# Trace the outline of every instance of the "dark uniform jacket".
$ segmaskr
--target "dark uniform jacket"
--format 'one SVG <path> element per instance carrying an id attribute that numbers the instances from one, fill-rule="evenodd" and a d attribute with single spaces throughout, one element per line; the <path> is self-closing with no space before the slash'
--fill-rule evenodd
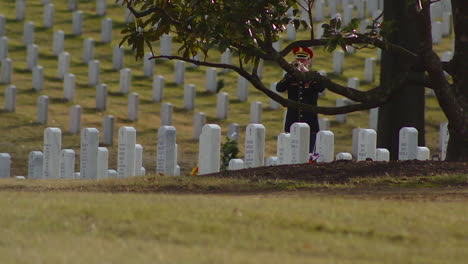
<path id="1" fill-rule="evenodd" d="M 313 105 L 316 107 L 319 93 L 324 91 L 325 88 L 322 84 L 315 81 L 309 82 L 302 82 L 296 81 L 291 75 L 287 74 L 280 82 L 277 83 L 276 90 L 279 92 L 288 92 L 288 99 L 306 104 Z M 311 137 L 310 148 L 310 152 L 312 152 L 315 145 L 315 135 L 319 130 L 318 119 L 317 114 L 310 112 L 303 112 L 299 110 L 291 108 L 288 108 L 284 128 L 285 132 L 290 132 L 290 126 L 296 122 L 306 122 L 310 127 Z"/>

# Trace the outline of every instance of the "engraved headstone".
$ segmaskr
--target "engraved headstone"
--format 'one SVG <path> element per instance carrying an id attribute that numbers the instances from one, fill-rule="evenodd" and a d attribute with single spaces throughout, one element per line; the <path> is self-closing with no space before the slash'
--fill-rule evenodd
<path id="1" fill-rule="evenodd" d="M 337 161 L 340 160 L 350 160 L 348 161 L 352 160 L 352 155 L 350 153 L 344 152 L 340 152 L 336 155 L 336 159 Z"/>
<path id="2" fill-rule="evenodd" d="M 378 117 L 379 107 L 370 109 L 369 120 L 369 128 L 374 130 L 377 131 L 378 127 Z"/>
<path id="3" fill-rule="evenodd" d="M 118 161 L 117 178 L 123 178 L 127 177 L 134 176 L 135 166 L 135 154 L 136 134 L 136 130 L 132 127 L 128 127 L 124 126 L 119 129 L 118 142 Z"/>
<path id="4" fill-rule="evenodd" d="M 235 170 L 244 169 L 245 167 L 244 168 L 244 163 L 242 159 L 232 159 L 229 161 L 228 170 Z"/>
<path id="5" fill-rule="evenodd" d="M 441 152 L 441 160 L 445 160 L 446 159 L 447 149 L 449 138 L 448 123 L 446 122 L 442 123 L 441 123 L 439 127 L 439 148 Z"/>
<path id="6" fill-rule="evenodd" d="M 247 101 L 248 95 L 248 82 L 244 77 L 240 76 L 239 75 L 237 82 L 237 96 L 239 100 L 239 101 L 243 102 Z"/>
<path id="7" fill-rule="evenodd" d="M 221 92 L 217 94 L 216 114 L 216 118 L 219 119 L 226 119 L 228 114 L 228 106 L 229 104 L 228 93 L 224 92 Z"/>
<path id="8" fill-rule="evenodd" d="M 388 150 L 384 148 L 377 148 L 376 151 L 376 157 L 375 161 L 381 161 L 386 162 L 390 161 L 390 154 Z"/>
<path id="9" fill-rule="evenodd" d="M 452 13 L 450 12 L 445 12 L 443 13 L 442 24 L 442 34 L 443 36 L 447 36 L 451 35 L 452 31 Z"/>
<path id="10" fill-rule="evenodd" d="M 173 107 L 171 103 L 163 103 L 161 109 L 161 126 L 171 126 L 172 124 L 172 117 Z"/>
<path id="11" fill-rule="evenodd" d="M 60 178 L 63 179 L 74 179 L 75 175 L 75 151 L 71 149 L 63 149 L 62 151 L 61 149 L 60 164 Z"/>
<path id="12" fill-rule="evenodd" d="M 142 145 L 138 144 L 136 144 L 135 147 L 135 170 L 134 175 L 137 176 L 144 176 L 146 171 L 144 167 L 143 166 L 143 149 Z"/>
<path id="13" fill-rule="evenodd" d="M 105 84 L 101 83 L 96 86 L 96 110 L 101 111 L 102 111 L 106 110 L 107 102 L 107 84 Z"/>
<path id="14" fill-rule="evenodd" d="M 400 129 L 399 134 L 399 148 L 398 159 L 401 160 L 413 160 L 417 158 L 418 136 L 418 132 L 416 128 L 412 127 L 404 127 Z"/>
<path id="15" fill-rule="evenodd" d="M 431 26 L 432 32 L 432 43 L 435 44 L 440 44 L 440 43 L 442 39 L 442 23 L 439 21 L 434 21 L 436 22 L 432 22 L 432 28 Z"/>
<path id="16" fill-rule="evenodd" d="M 250 123 L 255 124 L 260 124 L 262 120 L 262 103 L 259 101 L 254 101 L 251 103 L 250 110 Z"/>
<path id="17" fill-rule="evenodd" d="M 72 134 L 76 135 L 80 133 L 81 125 L 81 119 L 82 109 L 80 105 L 73 105 L 71 108 L 70 115 L 70 119 L 69 132 Z"/>
<path id="18" fill-rule="evenodd" d="M 365 75 L 364 79 L 366 82 L 371 83 L 375 81 L 375 75 L 376 63 L 376 59 L 372 57 L 373 58 L 366 58 L 365 61 L 365 71 L 364 75 Z"/>
<path id="19" fill-rule="evenodd" d="M 315 152 L 318 156 L 317 161 L 318 163 L 325 162 L 325 163 L 332 162 L 334 158 L 334 136 L 333 132 L 324 130 L 318 132 L 316 137 Z"/>
<path id="20" fill-rule="evenodd" d="M 100 61 L 98 60 L 93 60 L 88 63 L 88 85 L 92 87 L 93 87 L 99 84 L 100 82 Z"/>
<path id="21" fill-rule="evenodd" d="M 269 108 L 275 110 L 279 109 L 281 106 L 278 102 L 272 99 L 270 99 L 269 104 Z M 274 82 L 270 84 L 270 90 L 276 93 L 277 93 L 276 88 L 277 82 Z"/>
<path id="22" fill-rule="evenodd" d="M 16 0 L 16 21 L 20 21 L 24 20 L 25 16 L 26 2 L 26 0 Z"/>
<path id="23" fill-rule="evenodd" d="M 277 149 L 278 165 L 289 164 L 291 164 L 291 137 L 289 133 L 281 133 L 278 135 L 277 144 Z"/>
<path id="24" fill-rule="evenodd" d="M 170 176 L 175 176 L 177 163 L 176 137 L 176 131 L 175 127 L 171 126 L 161 126 L 158 130 L 157 156 L 156 172 L 159 173 Z"/>
<path id="25" fill-rule="evenodd" d="M 107 6 L 106 0 L 96 0 L 96 14 L 100 16 L 102 16 L 106 14 L 106 10 Z"/>
<path id="26" fill-rule="evenodd" d="M 291 163 L 294 164 L 307 163 L 309 159 L 309 154 L 310 128 L 307 123 L 295 122 L 297 123 L 293 123 L 290 129 L 291 159 Z"/>
<path id="27" fill-rule="evenodd" d="M 0 38 L 0 60 L 2 60 L 8 57 L 8 38 L 7 36 L 3 36 L 1 37 Z"/>
<path id="28" fill-rule="evenodd" d="M 372 129 L 362 129 L 360 130 L 359 131 L 358 137 L 357 152 L 357 161 L 364 161 L 368 159 L 375 160 L 376 158 L 376 148 L 377 136 L 376 132 Z"/>
<path id="29" fill-rule="evenodd" d="M 40 179 L 42 178 L 43 158 L 43 153 L 40 151 L 32 151 L 29 153 L 28 162 L 28 179 Z"/>
<path id="30" fill-rule="evenodd" d="M 245 142 L 245 159 L 244 157 L 245 167 L 248 168 L 259 167 L 264 165 L 264 160 L 265 138 L 265 127 L 261 124 L 249 124 L 246 129 Z"/>
<path id="31" fill-rule="evenodd" d="M 107 178 L 109 173 L 108 172 L 108 162 L 109 156 L 108 149 L 105 147 L 98 147 L 97 160 L 97 177 L 95 178 L 100 179 Z"/>
<path id="32" fill-rule="evenodd" d="M 61 147 L 61 130 L 58 128 L 49 127 L 44 130 L 44 138 L 43 161 L 43 165 L 42 178 L 47 179 L 58 179 L 60 176 L 60 169 Z"/>
<path id="33" fill-rule="evenodd" d="M 335 50 L 333 53 L 333 72 L 336 74 L 340 75 L 343 73 L 344 57 L 344 52 L 341 50 Z"/>
<path id="34" fill-rule="evenodd" d="M 430 158 L 430 152 L 429 148 L 425 147 L 417 147 L 416 159 L 422 161 L 429 160 Z"/>
<path id="35" fill-rule="evenodd" d="M 43 19 L 43 25 L 45 28 L 49 28 L 53 27 L 54 21 L 55 6 L 51 3 L 50 3 L 44 6 Z"/>
<path id="36" fill-rule="evenodd" d="M 221 64 L 225 64 L 230 65 L 232 64 L 232 53 L 228 47 L 222 54 L 221 57 Z M 229 72 L 229 69 L 223 67 L 222 72 Z"/>
<path id="37" fill-rule="evenodd" d="M 218 125 L 212 124 L 207 124 L 203 126 L 199 141 L 199 153 L 198 157 L 199 173 L 200 175 L 219 172 L 220 170 L 220 155 L 221 133 L 221 129 Z"/>
<path id="38" fill-rule="evenodd" d="M 314 19 L 316 22 L 320 22 L 324 20 L 325 16 L 325 0 L 318 0 L 316 1 L 315 2 L 315 14 Z"/>
<path id="39" fill-rule="evenodd" d="M 169 34 L 163 34 L 161 37 L 160 48 L 160 52 L 161 56 L 171 56 L 172 54 L 172 36 Z"/>
<path id="40" fill-rule="evenodd" d="M 40 124 L 46 124 L 48 120 L 48 106 L 49 100 L 48 96 L 44 95 L 42 95 L 38 97 L 38 105 L 37 118 L 37 122 Z"/>
<path id="41" fill-rule="evenodd" d="M 82 58 L 84 63 L 88 63 L 93 60 L 94 56 L 94 44 L 95 42 L 93 38 L 87 38 L 83 40 L 83 56 Z"/>
<path id="42" fill-rule="evenodd" d="M 330 122 L 328 118 L 319 118 L 319 130 L 330 130 Z"/>
<path id="43" fill-rule="evenodd" d="M 186 62 L 177 60 L 174 65 L 174 73 L 175 81 L 176 85 L 180 85 L 184 84 L 185 74 L 185 63 Z"/>
<path id="44" fill-rule="evenodd" d="M 110 115 L 105 115 L 103 121 L 103 139 L 102 143 L 105 145 L 111 146 L 113 145 L 114 127 L 114 116 Z"/>
<path id="45" fill-rule="evenodd" d="M 234 141 L 239 142 L 240 138 L 240 128 L 239 124 L 235 123 L 230 123 L 228 126 L 227 136 L 230 140 Z"/>
<path id="46" fill-rule="evenodd" d="M 78 8 L 78 0 L 68 0 L 68 10 L 77 10 Z"/>
<path id="47" fill-rule="evenodd" d="M 23 37 L 23 44 L 27 46 L 34 44 L 34 23 L 30 21 L 31 22 L 27 22 L 24 24 Z"/>
<path id="48" fill-rule="evenodd" d="M 38 45 L 34 44 L 30 45 L 29 45 L 27 49 L 27 68 L 28 70 L 32 70 L 38 63 L 39 49 Z"/>

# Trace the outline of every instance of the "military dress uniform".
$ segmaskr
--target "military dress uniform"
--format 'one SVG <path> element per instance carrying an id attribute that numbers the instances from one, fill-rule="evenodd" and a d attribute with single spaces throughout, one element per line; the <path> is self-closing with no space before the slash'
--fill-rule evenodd
<path id="1" fill-rule="evenodd" d="M 284 78 L 279 82 L 277 83 L 276 90 L 279 92 L 288 92 L 288 99 L 302 103 L 317 106 L 318 94 L 324 91 L 325 87 L 320 83 L 313 81 L 306 82 L 296 81 L 290 74 L 286 74 Z M 316 134 L 319 130 L 318 117 L 316 113 L 310 112 L 306 112 L 292 108 L 288 108 L 287 111 L 284 130 L 289 133 L 291 125 L 296 122 L 306 122 L 310 127 L 310 140 L 309 153 L 313 152 L 315 144 Z"/>

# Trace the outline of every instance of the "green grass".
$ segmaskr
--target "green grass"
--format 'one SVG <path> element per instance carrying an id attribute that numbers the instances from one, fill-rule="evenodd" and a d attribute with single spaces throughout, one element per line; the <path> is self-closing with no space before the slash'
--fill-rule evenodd
<path id="1" fill-rule="evenodd" d="M 143 77 L 143 65 L 141 61 L 135 61 L 133 54 L 127 48 L 124 66 L 132 69 L 133 78 L 131 91 L 140 93 L 140 101 L 139 121 L 131 122 L 127 120 L 127 96 L 119 95 L 119 72 L 112 70 L 112 49 L 120 41 L 119 28 L 124 22 L 124 9 L 114 4 L 114 0 L 108 0 L 107 16 L 114 20 L 113 44 L 104 44 L 100 42 L 100 26 L 102 17 L 95 15 L 95 1 L 81 1 L 79 7 L 84 13 L 84 27 L 82 36 L 71 36 L 71 26 L 72 12 L 67 10 L 66 1 L 55 1 L 55 23 L 53 29 L 42 28 L 42 5 L 40 0 L 27 1 L 26 21 L 33 21 L 36 27 L 35 34 L 35 43 L 39 45 L 40 57 L 38 63 L 44 67 L 45 82 L 43 91 L 38 93 L 32 90 L 32 73 L 26 70 L 26 49 L 22 43 L 23 21 L 15 21 L 15 0 L 0 1 L 0 12 L 6 16 L 6 34 L 9 39 L 9 57 L 13 58 L 14 71 L 12 84 L 18 88 L 16 113 L 0 112 L 0 136 L 0 152 L 10 153 L 13 162 L 12 167 L 14 175 L 27 175 L 27 158 L 30 151 L 43 149 L 43 130 L 47 127 L 60 127 L 63 133 L 62 148 L 74 148 L 79 162 L 79 136 L 68 133 L 70 107 L 76 103 L 83 107 L 82 127 L 95 127 L 102 130 L 102 120 L 105 115 L 112 115 L 116 117 L 115 134 L 120 126 L 134 126 L 137 130 L 137 142 L 144 147 L 144 165 L 148 171 L 155 170 L 157 129 L 159 128 L 161 103 L 151 103 L 151 92 L 152 78 Z M 250 87 L 248 103 L 241 103 L 236 99 L 237 75 L 233 72 L 217 74 L 226 84 L 223 90 L 229 93 L 230 102 L 228 120 L 215 120 L 216 96 L 205 93 L 205 68 L 186 69 L 186 83 L 192 83 L 196 85 L 197 94 L 194 111 L 183 110 L 183 88 L 174 84 L 173 61 L 156 61 L 155 74 L 165 75 L 166 80 L 163 102 L 171 102 L 174 106 L 173 123 L 177 130 L 177 140 L 179 148 L 179 161 L 183 174 L 187 174 L 197 163 L 198 145 L 197 141 L 192 139 L 193 129 L 193 114 L 200 111 L 205 112 L 209 123 L 218 123 L 222 128 L 222 134 L 226 134 L 228 124 L 234 122 L 239 123 L 243 132 L 248 123 L 250 102 L 259 100 L 264 104 L 263 123 L 266 128 L 266 157 L 276 155 L 276 137 L 283 129 L 283 110 L 268 110 L 269 98 Z M 108 84 L 109 93 L 107 110 L 102 112 L 95 111 L 95 89 L 87 85 L 87 66 L 81 62 L 83 38 L 92 37 L 96 40 L 95 58 L 101 60 L 101 82 Z M 71 54 L 71 65 L 70 72 L 77 76 L 76 96 L 73 102 L 63 102 L 63 82 L 57 78 L 57 58 L 52 55 L 52 41 L 53 31 L 62 29 L 65 33 L 65 50 Z M 351 132 L 354 127 L 368 127 L 368 111 L 348 114 L 348 121 L 345 125 L 336 123 L 333 116 L 327 116 L 331 121 L 331 128 L 335 135 L 335 152 L 351 152 Z M 426 104 L 426 142 L 432 152 L 438 152 L 438 124 L 446 120 L 439 109 L 436 99 L 428 97 Z M 347 55 L 345 61 L 346 70 L 343 76 L 328 75 L 339 83 L 346 84 L 347 78 L 355 76 L 363 80 L 364 57 L 376 56 L 376 50 L 361 50 L 353 55 Z M 36 125 L 37 97 L 43 94 L 50 96 L 49 115 L 49 123 L 45 125 Z M 320 48 L 316 48 L 313 69 L 332 72 L 332 56 Z M 282 77 L 282 70 L 275 65 L 266 62 L 263 82 L 268 86 Z M 326 96 L 319 99 L 319 105 L 333 106 L 338 96 L 328 92 Z M 442 44 L 435 47 L 439 53 L 452 48 L 450 38 L 444 38 Z M 110 168 L 116 168 L 117 150 L 115 144 L 110 149 Z M 213 52 L 208 56 L 211 61 L 220 61 L 220 54 Z M 7 85 L 0 84 L 0 101 L 4 101 L 4 91 Z M 368 89 L 374 85 L 361 83 L 361 89 Z M 244 150 L 243 146 L 244 136 L 241 132 L 241 156 Z M 308 32 L 300 31 L 298 37 L 306 37 Z M 155 52 L 159 51 L 158 44 L 154 44 Z M 178 45 L 174 45 L 175 52 Z"/>

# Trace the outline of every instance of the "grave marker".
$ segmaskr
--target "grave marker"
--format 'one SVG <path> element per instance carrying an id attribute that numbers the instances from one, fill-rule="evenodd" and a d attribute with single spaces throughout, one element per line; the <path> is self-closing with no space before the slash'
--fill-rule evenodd
<path id="1" fill-rule="evenodd" d="M 202 112 L 198 112 L 194 114 L 194 131 L 193 138 L 197 140 L 199 140 L 201 132 L 203 127 L 206 123 L 206 114 Z"/>
<path id="2" fill-rule="evenodd" d="M 32 151 L 29 153 L 28 162 L 28 179 L 41 179 L 42 177 L 43 163 L 43 153 L 40 151 Z"/>
<path id="3" fill-rule="evenodd" d="M 232 53 L 228 47 L 222 54 L 221 57 L 221 64 L 225 64 L 230 65 L 232 64 Z M 223 68 L 221 71 L 224 73 L 231 71 L 229 70 L 231 69 Z"/>
<path id="4" fill-rule="evenodd" d="M 239 100 L 239 101 L 243 102 L 247 101 L 248 95 L 248 82 L 244 77 L 240 76 L 238 76 L 237 85 L 237 96 Z"/>
<path id="5" fill-rule="evenodd" d="M 377 107 L 375 108 L 370 109 L 369 120 L 369 128 L 374 130 L 377 131 L 378 127 L 378 118 L 379 108 Z"/>
<path id="6" fill-rule="evenodd" d="M 29 21 L 31 22 L 27 22 L 24 24 L 23 37 L 23 43 L 26 47 L 27 46 L 34 44 L 34 26 L 33 22 Z"/>
<path id="7" fill-rule="evenodd" d="M 277 149 L 278 165 L 289 164 L 291 164 L 291 137 L 289 133 L 280 133 L 277 140 Z"/>
<path id="8" fill-rule="evenodd" d="M 220 170 L 220 152 L 221 134 L 221 130 L 219 126 L 214 124 L 207 124 L 203 126 L 199 141 L 199 152 L 198 159 L 199 173 L 200 175 L 219 172 Z"/>
<path id="9" fill-rule="evenodd" d="M 324 13 L 325 15 L 325 0 L 318 0 L 316 1 L 315 2 L 315 14 L 314 19 L 316 22 L 320 22 L 324 20 L 325 18 Z"/>
<path id="10" fill-rule="evenodd" d="M 39 48 L 38 45 L 34 44 L 27 46 L 27 68 L 28 70 L 32 70 L 38 63 Z"/>
<path id="11" fill-rule="evenodd" d="M 373 162 L 376 158 L 376 148 L 377 136 L 376 132 L 372 129 L 360 129 L 358 133 L 357 157 L 357 161 L 364 161 L 370 158 Z"/>
<path id="12" fill-rule="evenodd" d="M 46 28 L 52 28 L 54 23 L 54 17 L 55 9 L 53 4 L 50 3 L 44 6 L 43 17 L 43 26 Z"/>
<path id="13" fill-rule="evenodd" d="M 124 56 L 125 50 L 124 52 L 124 47 L 119 47 L 118 45 L 114 47 L 113 54 L 113 69 L 116 70 L 120 70 L 123 68 L 124 62 Z"/>
<path id="14" fill-rule="evenodd" d="M 265 127 L 261 124 L 249 124 L 246 129 L 245 142 L 245 157 L 244 159 L 245 163 L 245 167 L 248 168 L 259 167 L 264 165 L 264 160 L 265 138 Z"/>
<path id="15" fill-rule="evenodd" d="M 131 121 L 137 121 L 138 119 L 139 101 L 139 94 L 137 93 L 130 93 L 128 97 L 128 119 Z"/>
<path id="16" fill-rule="evenodd" d="M 172 126 L 172 117 L 173 107 L 171 103 L 164 103 L 162 104 L 161 113 L 161 126 Z"/>
<path id="17" fill-rule="evenodd" d="M 375 81 L 375 75 L 376 63 L 376 59 L 372 57 L 373 58 L 366 58 L 365 61 L 365 74 L 364 72 L 365 77 L 364 80 L 369 83 L 371 83 Z"/>
<path id="18" fill-rule="evenodd" d="M 97 179 L 97 163 L 99 143 L 99 133 L 98 129 L 94 128 L 83 128 L 81 135 L 81 142 L 80 165 L 80 179 Z"/>
<path id="19" fill-rule="evenodd" d="M 8 56 L 8 37 L 4 36 L 0 38 L 0 60 L 6 59 Z"/>
<path id="20" fill-rule="evenodd" d="M 177 60 L 174 65 L 174 71 L 175 81 L 176 85 L 180 85 L 184 84 L 185 74 L 185 63 L 186 62 Z"/>
<path id="21" fill-rule="evenodd" d="M 352 155 L 350 153 L 344 152 L 339 152 L 336 156 L 336 161 L 342 160 L 343 161 L 351 161 L 352 159 Z"/>
<path id="22" fill-rule="evenodd" d="M 447 149 L 449 138 L 448 123 L 446 122 L 442 123 L 441 123 L 439 127 L 439 148 L 441 152 L 441 160 L 445 160 L 446 159 Z"/>
<path id="23" fill-rule="evenodd" d="M 71 108 L 70 114 L 70 118 L 69 131 L 70 133 L 75 135 L 79 134 L 81 127 L 81 119 L 82 109 L 80 105 L 73 105 Z"/>
<path id="24" fill-rule="evenodd" d="M 435 44 L 440 44 L 440 43 L 442 39 L 442 23 L 439 21 L 434 21 L 436 22 L 432 22 L 432 28 L 431 26 L 432 32 L 432 43 Z"/>
<path id="25" fill-rule="evenodd" d="M 72 31 L 73 35 L 78 36 L 82 34 L 83 18 L 83 12 L 78 10 L 73 13 L 72 27 Z"/>
<path id="26" fill-rule="evenodd" d="M 317 159 L 317 163 L 326 162 L 326 163 L 331 162 L 333 161 L 334 157 L 334 136 L 333 132 L 323 130 L 318 132 L 316 138 L 315 151 L 319 156 Z"/>
<path id="27" fill-rule="evenodd" d="M 88 70 L 89 68 L 88 77 L 88 85 L 92 87 L 93 87 L 99 84 L 100 82 L 100 61 L 98 60 L 93 60 L 88 63 Z"/>
<path id="28" fill-rule="evenodd" d="M 10 154 L 6 153 L 0 153 L 0 178 L 9 178 L 11 173 L 11 158 Z"/>
<path id="29" fill-rule="evenodd" d="M 228 170 L 235 170 L 244 169 L 245 167 L 244 168 L 244 163 L 242 159 L 232 159 L 229 161 Z"/>
<path id="30" fill-rule="evenodd" d="M 94 56 L 94 39 L 90 38 L 87 38 L 83 40 L 83 56 L 82 58 L 84 63 L 88 63 L 93 60 Z"/>
<path id="31" fill-rule="evenodd" d="M 161 36 L 160 47 L 160 52 L 161 56 L 171 56 L 172 54 L 172 36 L 169 34 L 164 34 Z"/>
<path id="32" fill-rule="evenodd" d="M 333 53 L 333 70 L 335 74 L 339 74 L 340 76 L 343 72 L 344 58 L 344 52 L 341 50 L 335 50 Z"/>
<path id="33" fill-rule="evenodd" d="M 37 118 L 37 122 L 40 124 L 46 124 L 48 120 L 48 104 L 49 100 L 48 96 L 44 95 L 42 95 L 38 97 L 38 105 Z"/>
<path id="34" fill-rule="evenodd" d="M 250 110 L 250 123 L 256 124 L 260 124 L 262 120 L 262 103 L 259 101 L 255 101 L 251 103 Z"/>
<path id="35" fill-rule="evenodd" d="M 106 14 L 106 10 L 107 6 L 106 0 L 96 0 L 96 14 L 100 16 L 102 16 Z"/>
<path id="36" fill-rule="evenodd" d="M 1 70 L 0 77 L 0 83 L 7 84 L 11 82 L 11 77 L 13 69 L 12 60 L 9 58 L 7 58 L 2 60 Z"/>
<path id="37" fill-rule="evenodd" d="M 390 154 L 388 150 L 384 148 L 377 148 L 376 151 L 376 157 L 375 161 L 387 162 L 390 161 Z"/>
<path id="38" fill-rule="evenodd" d="M 144 167 L 143 166 L 143 149 L 142 145 L 138 144 L 136 144 L 135 147 L 135 170 L 134 175 L 137 176 L 144 176 L 146 171 Z"/>
<path id="39" fill-rule="evenodd" d="M 78 0 L 68 0 L 68 10 L 77 10 L 78 8 Z"/>
<path id="40" fill-rule="evenodd" d="M 274 166 L 278 165 L 278 158 L 276 157 L 269 157 L 266 159 L 265 166 Z"/>
<path id="41" fill-rule="evenodd" d="M 328 118 L 319 118 L 319 130 L 330 130 L 330 122 Z"/>
<path id="42" fill-rule="evenodd" d="M 295 27 L 293 23 L 289 23 L 286 25 L 286 29 L 287 35 L 286 40 L 291 41 L 297 40 L 296 39 L 296 31 Z"/>
<path id="43" fill-rule="evenodd" d="M 70 59 L 71 61 L 70 54 L 67 52 L 63 52 L 59 54 L 58 72 L 58 76 L 60 79 L 64 79 L 67 74 L 68 76 L 70 65 Z"/>
<path id="44" fill-rule="evenodd" d="M 443 13 L 442 26 L 442 36 L 447 36 L 451 35 L 452 31 L 452 13 L 450 12 L 445 12 Z"/>
<path id="45" fill-rule="evenodd" d="M 98 147 L 97 160 L 97 169 L 96 173 L 97 173 L 96 178 L 99 179 L 107 178 L 108 176 L 108 158 L 109 154 L 108 153 L 108 149 L 104 147 Z"/>
<path id="46" fill-rule="evenodd" d="M 194 84 L 188 84 L 184 86 L 184 109 L 191 111 L 194 109 L 195 103 L 196 88 Z"/>
<path id="47" fill-rule="evenodd" d="M 98 111 L 102 111 L 106 110 L 107 102 L 107 85 L 101 83 L 96 86 L 96 108 Z"/>
<path id="48" fill-rule="evenodd" d="M 16 21 L 20 21 L 24 20 L 25 16 L 26 2 L 25 0 L 16 0 Z"/>
<path id="49" fill-rule="evenodd" d="M 75 154 L 74 150 L 70 149 L 63 149 L 62 151 L 61 149 L 60 160 L 60 179 L 74 179 L 75 177 Z"/>
<path id="50" fill-rule="evenodd" d="M 5 32 L 6 19 L 4 15 L 2 14 L 0 14 L 0 37 L 3 37 L 4 36 L 6 31 Z M 1 56 L 0 58 L 1 60 Z"/>
<path id="51" fill-rule="evenodd" d="M 113 25 L 112 24 L 113 22 L 111 18 L 106 18 L 102 20 L 101 25 L 102 30 L 101 34 L 101 38 L 103 43 L 111 43 L 112 41 L 112 29 Z"/>
<path id="52" fill-rule="evenodd" d="M 291 125 L 290 132 L 291 156 L 291 163 L 294 164 L 307 163 L 309 159 L 309 154 L 310 128 L 307 123 L 296 122 Z"/>
<path id="53" fill-rule="evenodd" d="M 10 85 L 5 88 L 5 104 L 4 104 L 6 112 L 15 112 L 16 106 L 16 97 L 17 91 L 16 86 L 12 85 Z"/>
<path id="54" fill-rule="evenodd" d="M 417 150 L 416 159 L 422 161 L 429 160 L 430 158 L 430 152 L 429 148 L 425 147 L 417 147 Z"/>
<path id="55" fill-rule="evenodd" d="M 69 73 L 67 74 L 66 75 L 64 81 L 64 99 L 66 99 L 68 101 L 73 101 L 75 94 L 75 86 L 76 78 L 74 74 Z"/>
<path id="56" fill-rule="evenodd" d="M 105 145 L 111 146 L 113 145 L 114 125 L 114 116 L 110 115 L 105 115 L 103 121 L 103 142 L 101 142 Z"/>
<path id="57" fill-rule="evenodd" d="M 144 76 L 150 77 L 153 76 L 154 68 L 155 63 L 153 59 L 149 59 L 153 56 L 151 52 L 144 54 L 143 63 L 144 64 L 143 66 Z"/>
<path id="58" fill-rule="evenodd" d="M 230 123 L 228 126 L 227 137 L 231 140 L 236 142 L 237 143 L 239 142 L 240 132 L 240 128 L 239 124 L 235 123 Z"/>
<path id="59" fill-rule="evenodd" d="M 159 75 L 154 75 L 153 79 L 152 92 L 152 100 L 155 102 L 161 102 L 163 97 L 163 93 L 165 80 L 163 76 Z"/>
<path id="60" fill-rule="evenodd" d="M 136 130 L 132 127 L 128 127 L 124 126 L 119 129 L 118 150 L 118 161 L 117 178 L 123 178 L 135 175 L 134 174 L 135 168 L 135 154 L 136 134 Z"/>
<path id="61" fill-rule="evenodd" d="M 399 134 L 399 148 L 398 159 L 401 160 L 413 160 L 417 158 L 418 136 L 418 131 L 413 127 L 404 127 L 400 129 Z"/>
<path id="62" fill-rule="evenodd" d="M 60 167 L 61 149 L 61 131 L 59 128 L 49 127 L 44 130 L 44 140 L 43 161 L 43 165 L 42 178 L 47 179 L 58 179 L 60 176 L 60 171 L 61 165 Z"/>
<path id="63" fill-rule="evenodd" d="M 171 126 L 161 126 L 158 130 L 157 156 L 156 172 L 169 176 L 175 176 L 176 172 L 177 162 L 176 137 L 176 131 L 175 127 Z"/>
<path id="64" fill-rule="evenodd" d="M 53 53 L 55 56 L 59 56 L 64 50 L 64 33 L 62 30 L 58 30 L 54 32 L 53 41 Z"/>
<path id="65" fill-rule="evenodd" d="M 224 92 L 221 92 L 217 94 L 216 117 L 218 119 L 227 119 L 229 101 L 228 97 L 228 93 Z"/>
<path id="66" fill-rule="evenodd" d="M 332 18 L 336 15 L 337 11 L 337 0 L 329 0 L 328 3 L 329 16 Z"/>
<path id="67" fill-rule="evenodd" d="M 130 92 L 131 86 L 132 77 L 131 74 L 131 69 L 129 68 L 125 68 L 120 70 L 120 83 L 119 81 L 120 88 L 119 92 L 123 94 L 127 94 Z"/>
<path id="68" fill-rule="evenodd" d="M 217 72 L 216 68 L 207 68 L 206 71 L 206 91 L 208 91 L 212 93 L 216 93 L 217 87 Z"/>

